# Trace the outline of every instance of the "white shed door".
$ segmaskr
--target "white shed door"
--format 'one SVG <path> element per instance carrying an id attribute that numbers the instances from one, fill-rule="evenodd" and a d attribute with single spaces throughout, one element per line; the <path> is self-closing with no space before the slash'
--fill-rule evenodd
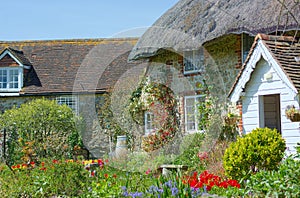
<path id="1" fill-rule="evenodd" d="M 261 98 L 260 102 L 264 104 L 260 104 L 260 127 L 267 127 L 273 129 L 275 128 L 276 129 L 280 132 L 281 132 L 281 124 L 280 105 L 280 95 L 278 94 L 275 94 L 271 95 L 267 95 L 261 96 Z"/>

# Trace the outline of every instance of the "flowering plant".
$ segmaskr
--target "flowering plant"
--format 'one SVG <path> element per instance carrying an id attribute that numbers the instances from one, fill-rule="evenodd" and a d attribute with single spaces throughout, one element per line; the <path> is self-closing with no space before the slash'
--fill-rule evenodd
<path id="1" fill-rule="evenodd" d="M 149 82 L 144 80 L 136 90 L 132 93 L 131 102 L 129 107 L 129 111 L 134 121 L 139 124 L 144 124 L 144 113 L 147 111 L 152 113 L 154 117 L 153 123 L 153 130 L 151 134 L 143 137 L 142 147 L 145 151 L 149 151 L 154 150 L 160 148 L 164 144 L 171 140 L 175 135 L 178 130 L 179 126 L 179 121 L 177 109 L 177 103 L 174 97 L 174 94 L 171 89 L 164 85 L 159 83 L 153 82 Z"/>
<path id="2" fill-rule="evenodd" d="M 285 113 L 287 118 L 291 120 L 292 121 L 300 121 L 300 110 L 295 108 L 295 106 L 293 105 L 288 105 L 286 108 Z"/>
<path id="3" fill-rule="evenodd" d="M 184 179 L 184 183 L 186 183 L 190 185 L 191 187 L 196 188 L 203 188 L 206 190 L 204 191 L 209 191 L 214 187 L 224 188 L 233 187 L 240 188 L 240 184 L 235 180 L 230 180 L 232 179 L 226 180 L 222 180 L 219 176 L 209 173 L 207 170 L 198 175 L 197 171 L 196 173 L 195 171 L 192 176 L 190 176 Z"/>

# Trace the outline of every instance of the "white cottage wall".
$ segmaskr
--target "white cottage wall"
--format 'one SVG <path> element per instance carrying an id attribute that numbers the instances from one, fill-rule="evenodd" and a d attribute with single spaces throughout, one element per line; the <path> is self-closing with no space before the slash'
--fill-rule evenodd
<path id="1" fill-rule="evenodd" d="M 250 133 L 254 129 L 262 126 L 263 122 L 260 118 L 260 109 L 263 109 L 262 105 L 259 101 L 260 96 L 276 94 L 280 94 L 280 102 L 281 124 L 281 130 L 282 136 L 286 141 L 287 147 L 290 152 L 295 152 L 295 147 L 298 141 L 300 143 L 300 122 L 292 122 L 286 118 L 285 109 L 287 105 L 294 105 L 295 107 L 299 107 L 299 104 L 297 94 L 295 93 L 285 84 L 284 79 L 281 79 L 279 74 L 277 73 L 278 69 L 274 69 L 274 66 L 270 64 L 262 58 L 257 64 L 253 72 L 249 81 L 246 85 L 245 90 L 244 89 L 245 94 L 242 98 L 243 110 L 242 108 L 243 113 L 242 117 L 243 121 L 243 133 Z M 275 67 L 279 67 L 277 64 Z"/>

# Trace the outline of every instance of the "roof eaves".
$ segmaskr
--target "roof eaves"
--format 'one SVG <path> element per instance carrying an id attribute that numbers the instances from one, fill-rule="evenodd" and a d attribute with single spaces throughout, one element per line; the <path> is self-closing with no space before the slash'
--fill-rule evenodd
<path id="1" fill-rule="evenodd" d="M 253 43 L 250 49 L 249 53 L 246 58 L 243 64 L 242 63 L 242 67 L 235 80 L 229 92 L 227 97 L 230 97 L 241 76 L 246 67 L 247 63 L 249 62 L 250 58 L 253 53 L 255 48 L 257 45 L 259 39 L 261 39 L 261 34 L 258 34 L 255 38 Z"/>

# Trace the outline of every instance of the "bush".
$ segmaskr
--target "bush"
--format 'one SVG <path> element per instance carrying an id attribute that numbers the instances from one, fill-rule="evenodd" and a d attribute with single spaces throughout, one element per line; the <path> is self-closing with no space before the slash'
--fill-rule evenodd
<path id="1" fill-rule="evenodd" d="M 245 194 L 251 193 L 254 197 L 300 197 L 300 161 L 292 158 L 293 157 L 289 157 L 284 160 L 277 171 L 273 170 L 274 171 L 262 171 L 254 175 L 252 175 L 246 185 Z"/>
<path id="2" fill-rule="evenodd" d="M 18 164 L 11 167 L 11 169 L 7 166 L 0 164 L 0 194 L 4 197 L 61 197 L 59 196 L 73 197 L 77 196 L 84 192 L 88 191 L 89 184 L 90 178 L 87 170 L 83 169 L 83 165 L 81 162 L 50 160 L 46 160 L 38 165 L 33 162 L 29 165 L 25 164 Z"/>
<path id="3" fill-rule="evenodd" d="M 7 145 L 4 157 L 10 165 L 23 162 L 26 163 L 33 161 L 37 162 L 41 158 L 51 157 L 55 158 L 59 158 L 67 156 L 71 157 L 74 146 L 82 146 L 79 123 L 80 119 L 74 115 L 72 109 L 65 105 L 59 105 L 55 100 L 37 99 L 21 105 L 19 108 L 15 107 L 9 110 L 6 110 L 0 117 L 0 126 L 6 130 L 7 139 L 6 143 Z"/>
<path id="4" fill-rule="evenodd" d="M 204 133 L 197 133 L 193 134 L 187 135 L 183 138 L 180 149 L 180 154 L 175 160 L 175 164 L 187 165 L 188 167 L 192 169 L 196 169 L 199 168 L 200 162 L 198 155 L 198 154 L 201 149 L 203 141 L 204 141 L 205 135 Z"/>
<path id="5" fill-rule="evenodd" d="M 226 175 L 232 178 L 239 178 L 248 177 L 250 173 L 256 172 L 260 170 L 273 170 L 277 168 L 279 163 L 282 159 L 284 155 L 285 147 L 285 141 L 277 131 L 276 129 L 272 130 L 268 128 L 257 128 L 250 133 L 242 137 L 239 137 L 236 142 L 233 142 L 226 150 L 223 158 L 223 162 Z"/>

